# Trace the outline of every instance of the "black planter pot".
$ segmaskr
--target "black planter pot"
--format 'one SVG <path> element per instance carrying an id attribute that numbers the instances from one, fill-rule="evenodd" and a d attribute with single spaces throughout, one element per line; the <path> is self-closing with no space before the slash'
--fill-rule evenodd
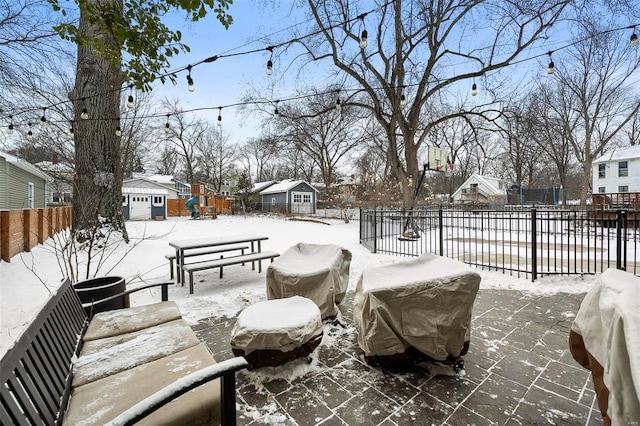
<path id="1" fill-rule="evenodd" d="M 94 278 L 76 283 L 73 286 L 80 299 L 83 304 L 96 302 L 117 294 L 122 293 L 126 290 L 126 284 L 124 278 L 116 276 L 108 276 L 106 277 Z M 84 307 L 88 316 L 91 317 L 97 313 L 117 309 L 129 307 L 129 300 L 127 296 L 95 306 Z"/>

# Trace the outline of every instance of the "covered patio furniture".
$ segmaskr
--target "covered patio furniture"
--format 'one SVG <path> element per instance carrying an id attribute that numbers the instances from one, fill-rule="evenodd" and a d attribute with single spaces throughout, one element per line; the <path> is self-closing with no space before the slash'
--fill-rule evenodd
<path id="1" fill-rule="evenodd" d="M 320 344 L 323 334 L 323 328 L 319 310 L 313 301 L 299 296 L 287 298 L 263 301 L 250 306 L 245 309 L 240 313 L 232 330 L 231 346 L 234 354 L 245 357 L 250 369 L 268 366 L 279 366 L 295 359 L 308 356 Z"/>
<path id="2" fill-rule="evenodd" d="M 366 362 L 372 365 L 399 366 L 427 361 L 434 361 L 452 365 L 457 371 L 463 367 L 463 358 L 469 347 L 472 310 L 481 279 L 479 275 L 464 263 L 435 255 L 425 254 L 417 258 L 364 270 L 357 285 L 354 303 L 354 320 L 358 336 L 358 344 L 365 357 Z"/>
<path id="3" fill-rule="evenodd" d="M 349 273 L 352 256 L 350 251 L 334 244 L 317 244 L 299 243 L 288 249 L 277 259 L 268 266 L 266 275 L 268 299 L 279 299 L 298 295 L 313 300 L 319 308 L 323 319 L 336 317 L 339 311 L 336 305 L 340 303 L 344 297 L 348 286 Z"/>
<path id="4" fill-rule="evenodd" d="M 610 268 L 603 272 L 583 300 L 571 327 L 569 338 L 569 345 L 573 358 L 584 367 L 590 370 L 597 397 L 598 405 L 603 417 L 603 425 L 626 425 L 637 424 L 640 416 L 640 278 L 624 271 Z"/>

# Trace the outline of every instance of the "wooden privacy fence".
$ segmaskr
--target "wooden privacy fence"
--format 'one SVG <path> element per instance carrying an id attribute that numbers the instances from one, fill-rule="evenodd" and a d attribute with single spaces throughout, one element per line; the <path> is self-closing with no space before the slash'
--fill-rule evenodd
<path id="1" fill-rule="evenodd" d="M 15 255 L 24 251 L 29 251 L 35 246 L 42 243 L 48 238 L 58 232 L 71 226 L 72 218 L 72 206 L 64 206 L 62 207 L 54 207 L 34 209 L 10 210 L 4 210 L 0 211 L 0 251 L 1 259 L 7 262 Z"/>
<path id="2" fill-rule="evenodd" d="M 186 201 L 185 199 L 167 199 L 167 217 L 186 216 L 192 215 L 185 205 Z M 215 208 L 215 213 L 231 213 L 232 204 L 231 200 L 214 197 L 207 197 L 206 203 L 201 206 L 209 206 Z"/>

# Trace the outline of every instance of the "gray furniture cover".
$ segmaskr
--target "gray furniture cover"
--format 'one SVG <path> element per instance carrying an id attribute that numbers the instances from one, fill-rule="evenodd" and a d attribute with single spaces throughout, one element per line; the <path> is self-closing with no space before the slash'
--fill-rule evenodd
<path id="1" fill-rule="evenodd" d="M 445 361 L 459 358 L 467 352 L 470 335 L 472 308 L 482 278 L 464 263 L 435 255 L 426 254 L 414 259 L 364 270 L 357 284 L 354 302 L 354 320 L 358 335 L 358 344 L 368 363 L 389 365 L 425 361 Z"/>
<path id="2" fill-rule="evenodd" d="M 318 244 L 298 243 L 288 249 L 266 269 L 267 299 L 280 299 L 295 296 L 302 296 L 313 300 L 320 309 L 323 319 L 335 317 L 339 311 L 336 304 L 341 302 L 347 290 L 350 266 L 352 255 L 350 251 L 334 244 Z"/>

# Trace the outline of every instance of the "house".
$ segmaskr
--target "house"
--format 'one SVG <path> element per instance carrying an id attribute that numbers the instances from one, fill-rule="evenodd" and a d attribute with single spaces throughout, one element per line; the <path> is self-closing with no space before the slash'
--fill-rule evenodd
<path id="1" fill-rule="evenodd" d="M 273 184 L 259 192 L 262 202 L 262 207 L 263 211 L 299 214 L 315 214 L 317 205 L 317 190 L 307 182 L 301 180 L 293 181 L 288 180 Z"/>
<path id="2" fill-rule="evenodd" d="M 469 178 L 452 194 L 453 203 L 471 203 L 494 204 L 505 204 L 507 201 L 507 190 L 508 186 L 507 182 L 499 178 L 476 174 L 474 174 Z"/>
<path id="3" fill-rule="evenodd" d="M 187 183 L 177 180 L 171 175 L 137 173 L 133 173 L 132 179 L 141 178 L 160 184 L 168 188 L 177 190 L 178 198 L 182 199 L 186 199 L 190 198 L 191 194 L 191 185 Z"/>
<path id="4" fill-rule="evenodd" d="M 252 184 L 252 186 L 244 200 L 247 206 L 249 207 L 260 209 L 262 202 L 262 198 L 260 192 L 272 186 L 279 182 L 275 180 L 269 180 L 271 181 L 257 182 Z M 244 195 L 239 193 L 239 196 Z"/>
<path id="5" fill-rule="evenodd" d="M 75 171 L 71 165 L 55 161 L 43 161 L 35 164 L 38 168 L 51 176 L 53 180 L 47 184 L 46 197 L 46 206 L 53 206 L 70 205 L 72 201 L 73 191 L 73 182 Z"/>
<path id="6" fill-rule="evenodd" d="M 640 208 L 638 201 L 640 197 L 640 144 L 628 147 L 618 148 L 594 160 L 592 167 L 592 180 L 593 206 L 599 208 L 629 208 L 636 209 Z"/>
<path id="7" fill-rule="evenodd" d="M 123 204 L 123 213 L 125 220 L 147 220 L 160 218 L 167 219 L 167 204 L 169 199 L 178 199 L 178 191 L 145 178 L 133 178 L 124 181 L 122 190 Z"/>
<path id="8" fill-rule="evenodd" d="M 35 166 L 21 159 L 6 153 L 0 151 L 0 209 L 9 209 L 7 210 L 42 208 L 46 207 L 47 191 L 47 184 L 53 181 L 52 177 Z"/>

